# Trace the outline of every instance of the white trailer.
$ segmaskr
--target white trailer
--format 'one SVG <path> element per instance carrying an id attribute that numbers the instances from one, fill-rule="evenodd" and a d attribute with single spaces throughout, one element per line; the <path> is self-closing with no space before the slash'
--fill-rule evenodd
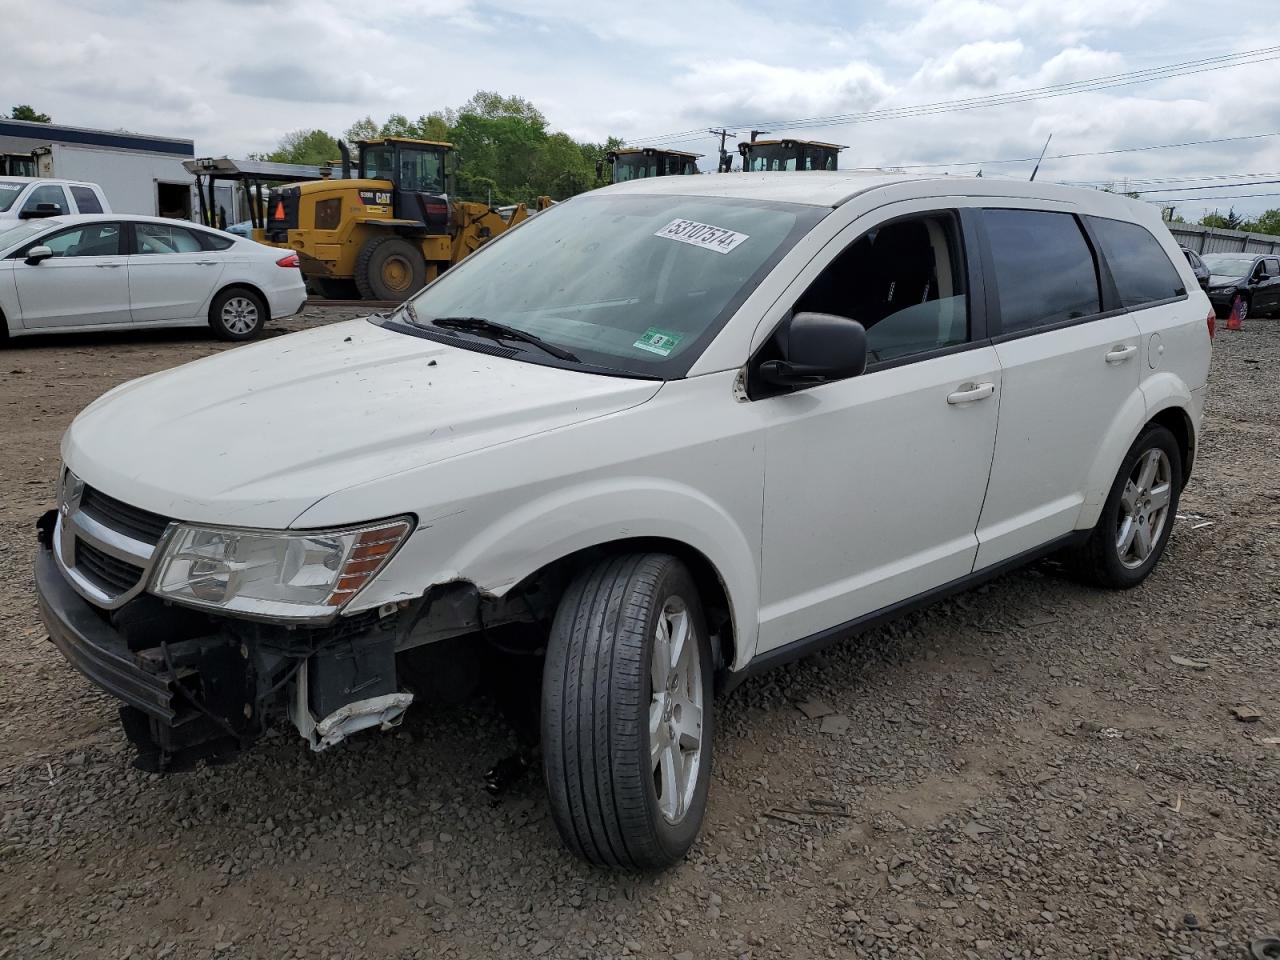
<path id="1" fill-rule="evenodd" d="M 0 119 L 0 176 L 7 173 L 88 181 L 101 185 L 113 212 L 192 219 L 194 177 L 183 167 L 183 161 L 194 157 L 194 143 L 190 140 Z"/>

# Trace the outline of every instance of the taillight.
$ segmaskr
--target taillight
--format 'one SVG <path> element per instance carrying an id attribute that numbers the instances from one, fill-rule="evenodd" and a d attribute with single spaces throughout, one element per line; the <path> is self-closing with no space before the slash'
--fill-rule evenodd
<path id="1" fill-rule="evenodd" d="M 1206 318 L 1208 332 L 1211 340 L 1215 338 L 1216 332 L 1216 313 L 1211 309 Z"/>
<path id="2" fill-rule="evenodd" d="M 297 254 L 292 252 L 276 261 L 276 265 L 283 268 L 296 268 L 300 267 L 300 261 Z"/>

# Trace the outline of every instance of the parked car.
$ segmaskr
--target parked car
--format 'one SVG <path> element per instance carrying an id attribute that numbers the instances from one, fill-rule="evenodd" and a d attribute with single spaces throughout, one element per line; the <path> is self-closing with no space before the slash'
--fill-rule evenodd
<path id="1" fill-rule="evenodd" d="M 95 183 L 48 178 L 4 177 L 0 179 L 0 228 L 7 222 L 76 214 L 111 213 L 111 208 L 101 188 Z"/>
<path id="2" fill-rule="evenodd" d="M 140 216 L 89 215 L 0 223 L 0 331 L 12 335 L 160 326 L 210 326 L 218 337 L 244 341 L 259 336 L 266 321 L 295 314 L 307 297 L 296 254 L 174 220 Z"/>
<path id="3" fill-rule="evenodd" d="M 1207 291 L 1209 283 L 1210 271 L 1198 254 L 1186 247 L 1181 247 L 1182 252 L 1188 262 L 1191 266 L 1197 282 L 1201 289 Z"/>
<path id="4" fill-rule="evenodd" d="M 1241 319 L 1252 313 L 1263 315 L 1280 310 L 1280 256 L 1244 253 L 1207 253 L 1202 257 L 1211 274 L 1208 290 L 1209 297 L 1218 315 L 1225 316 L 1231 311 L 1234 301 L 1239 297 Z"/>
<path id="5" fill-rule="evenodd" d="M 1125 589 L 1143 582 L 1163 554 L 1197 452 L 1213 326 L 1209 303 L 1156 210 L 1120 196 L 1050 184 L 823 172 L 653 179 L 615 185 L 564 201 L 486 245 L 394 311 L 254 344 L 115 388 L 79 415 L 64 436 L 59 508 L 42 517 L 35 575 L 42 615 L 54 643 L 92 680 L 125 702 L 125 728 L 145 767 L 180 767 L 205 752 L 244 748 L 285 715 L 317 751 L 367 727 L 392 728 L 413 700 L 456 693 L 469 654 L 486 647 L 519 658 L 540 707 L 541 761 L 555 823 L 569 848 L 597 864 L 644 868 L 678 861 L 696 838 L 711 786 L 715 689 L 1054 552 L 1096 585 Z"/>

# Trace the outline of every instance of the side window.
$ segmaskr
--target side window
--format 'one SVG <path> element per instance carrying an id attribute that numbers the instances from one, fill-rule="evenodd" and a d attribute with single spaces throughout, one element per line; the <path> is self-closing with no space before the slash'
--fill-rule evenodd
<path id="1" fill-rule="evenodd" d="M 1271 279 L 1275 279 L 1280 276 L 1280 259 L 1274 258 L 1267 258 L 1265 262 L 1265 270 Z"/>
<path id="2" fill-rule="evenodd" d="M 875 363 L 923 353 L 967 342 L 969 333 L 965 270 L 956 217 L 948 213 L 935 213 L 885 223 L 854 240 L 819 276 L 794 305 L 794 310 L 830 313 L 857 319 L 868 331 L 868 362 Z"/>
<path id="3" fill-rule="evenodd" d="M 120 254 L 120 224 L 95 222 L 57 232 L 32 244 L 48 246 L 52 250 L 54 258 L 66 258 L 100 256 L 114 256 Z"/>
<path id="4" fill-rule="evenodd" d="M 1092 252 L 1074 216 L 1066 213 L 1010 209 L 989 209 L 982 214 L 990 246 L 1000 306 L 1003 333 L 1026 331 L 1100 313 L 1101 303 L 1097 271 Z"/>
<path id="5" fill-rule="evenodd" d="M 39 204 L 46 203 L 56 204 L 62 214 L 69 213 L 71 209 L 61 186 L 53 184 L 46 184 L 38 187 L 31 193 L 23 204 L 22 211 L 36 211 Z"/>
<path id="6" fill-rule="evenodd" d="M 192 232 L 184 228 L 155 223 L 136 223 L 134 227 L 136 240 L 136 253 L 141 254 L 167 254 L 200 252 L 203 248 Z"/>
<path id="7" fill-rule="evenodd" d="M 206 231 L 198 230 L 193 232 L 196 236 L 199 242 L 205 250 L 224 250 L 230 248 L 235 241 L 233 237 L 229 236 L 222 236 Z"/>
<path id="8" fill-rule="evenodd" d="M 1107 218 L 1089 217 L 1089 222 L 1100 245 L 1116 285 L 1122 307 L 1131 307 L 1185 295 L 1186 289 L 1184 282 L 1155 237 L 1145 228 L 1137 224 Z"/>
<path id="9" fill-rule="evenodd" d="M 80 214 L 95 214 L 104 212 L 95 192 L 90 187 L 78 186 L 70 186 L 70 191 Z"/>

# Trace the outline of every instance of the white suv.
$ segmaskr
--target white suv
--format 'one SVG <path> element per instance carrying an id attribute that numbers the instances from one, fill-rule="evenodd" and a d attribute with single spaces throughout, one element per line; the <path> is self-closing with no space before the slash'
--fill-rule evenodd
<path id="1" fill-rule="evenodd" d="M 823 173 L 645 179 L 574 197 L 496 239 L 395 311 L 238 349 L 116 388 L 82 412 L 65 435 L 59 509 L 44 516 L 35 578 L 50 636 L 76 667 L 127 703 L 124 723 L 146 766 L 171 769 L 208 752 L 244 747 L 284 713 L 316 750 L 366 727 L 395 725 L 411 701 L 459 692 L 480 650 L 527 657 L 531 685 L 540 677 L 541 759 L 555 821 L 570 848 L 596 863 L 634 867 L 668 864 L 684 855 L 700 827 L 711 776 L 713 688 L 808 652 L 906 609 L 1057 551 L 1100 586 L 1134 587 L 1152 571 L 1166 544 L 1197 446 L 1214 321 L 1209 303 L 1155 209 L 1110 194 L 1036 183 Z"/>

